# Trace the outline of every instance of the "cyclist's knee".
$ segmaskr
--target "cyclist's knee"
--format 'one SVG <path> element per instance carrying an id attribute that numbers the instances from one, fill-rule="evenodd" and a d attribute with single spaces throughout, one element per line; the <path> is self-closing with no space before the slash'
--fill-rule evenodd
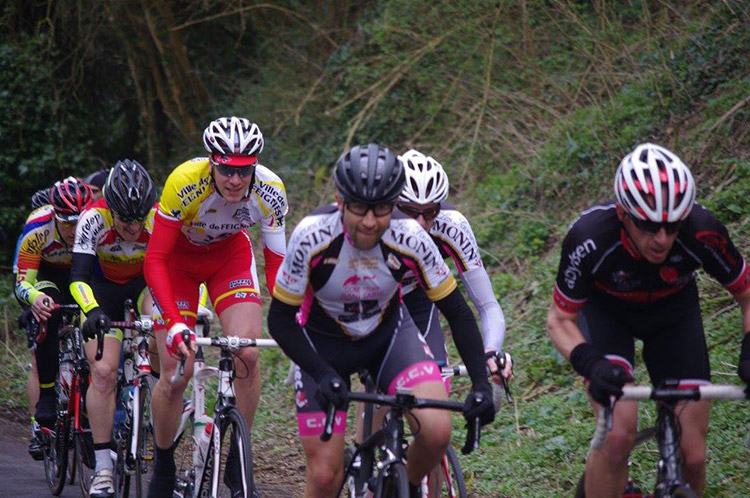
<path id="1" fill-rule="evenodd" d="M 612 430 L 607 436 L 606 442 L 599 455 L 606 460 L 609 465 L 614 466 L 624 465 L 627 461 L 629 455 L 634 443 L 635 434 L 628 431 L 618 431 Z"/>
<path id="2" fill-rule="evenodd" d="M 253 370 L 258 365 L 260 356 L 258 348 L 242 348 L 239 354 L 240 359 L 247 365 L 248 369 Z"/>
<path id="3" fill-rule="evenodd" d="M 419 438 L 422 444 L 428 447 L 437 454 L 442 454 L 447 448 L 451 440 L 452 427 L 450 413 L 442 410 L 427 410 L 423 413 L 415 412 L 419 422 L 419 431 L 416 437 Z"/>
<path id="4" fill-rule="evenodd" d="M 97 391 L 104 392 L 109 392 L 114 391 L 117 377 L 117 365 L 112 365 L 105 361 L 98 361 L 91 366 L 92 380 L 92 385 Z"/>
<path id="5" fill-rule="evenodd" d="M 334 496 L 337 490 L 343 477 L 343 470 L 340 463 L 337 465 L 333 462 L 320 459 L 308 461 L 307 484 L 311 488 L 318 490 L 321 496 Z"/>

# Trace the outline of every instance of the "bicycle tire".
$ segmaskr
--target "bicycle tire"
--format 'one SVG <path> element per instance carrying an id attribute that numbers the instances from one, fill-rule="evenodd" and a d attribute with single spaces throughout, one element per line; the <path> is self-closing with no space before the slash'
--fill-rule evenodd
<path id="1" fill-rule="evenodd" d="M 137 458 L 134 463 L 135 467 L 135 482 L 136 498 L 142 498 L 146 496 L 148 489 L 148 484 L 145 477 L 148 472 L 148 464 L 153 461 L 155 450 L 155 445 L 152 427 L 150 421 L 150 417 L 151 389 L 145 380 L 139 388 L 139 394 L 137 402 L 139 407 L 139 420 L 137 425 L 139 429 L 136 435 Z"/>
<path id="2" fill-rule="evenodd" d="M 442 498 L 467 498 L 467 492 L 464 478 L 458 457 L 453 447 L 449 446 L 444 457 L 439 466 L 439 470 L 441 473 L 438 483 L 438 493 L 434 496 Z"/>
<path id="3" fill-rule="evenodd" d="M 581 474 L 581 475 L 578 482 L 575 494 L 575 498 L 585 498 L 585 472 Z"/>
<path id="4" fill-rule="evenodd" d="M 410 498 L 409 485 L 405 465 L 400 462 L 395 462 L 380 471 L 377 480 L 374 498 Z"/>
<path id="5" fill-rule="evenodd" d="M 51 494 L 55 496 L 59 496 L 64 488 L 67 476 L 68 450 L 68 428 L 69 426 L 67 414 L 58 410 L 58 415 L 53 430 L 44 434 L 43 453 L 43 457 L 46 481 Z"/>
<path id="6" fill-rule="evenodd" d="M 670 498 L 698 498 L 698 495 L 688 486 L 683 485 L 679 485 L 674 487 L 669 495 Z"/>
<path id="7" fill-rule="evenodd" d="M 217 498 L 253 498 L 254 492 L 254 483 L 251 438 L 244 418 L 236 407 L 229 407 L 221 412 L 215 419 L 214 427 L 220 427 L 220 450 L 221 456 L 219 461 Z"/>
<path id="8" fill-rule="evenodd" d="M 87 417 L 85 415 L 86 381 L 82 378 L 80 382 L 79 399 L 79 430 L 75 431 L 74 436 L 77 458 L 77 467 L 79 484 L 83 498 L 89 498 L 89 489 L 95 466 L 95 460 L 93 444 L 93 438 Z"/>
<path id="9" fill-rule="evenodd" d="M 67 478 L 66 483 L 69 485 L 74 485 L 76 477 L 77 459 L 77 452 L 75 443 L 73 435 L 72 424 L 72 417 L 69 417 L 70 424 L 68 430 L 68 444 L 69 452 L 68 457 L 67 474 Z"/>
<path id="10" fill-rule="evenodd" d="M 176 478 L 174 496 L 179 496 L 192 497 L 194 494 L 194 479 L 193 456 L 194 441 L 193 437 L 194 427 L 194 412 L 189 412 L 184 429 L 176 435 L 172 447 L 176 469 L 175 476 Z"/>

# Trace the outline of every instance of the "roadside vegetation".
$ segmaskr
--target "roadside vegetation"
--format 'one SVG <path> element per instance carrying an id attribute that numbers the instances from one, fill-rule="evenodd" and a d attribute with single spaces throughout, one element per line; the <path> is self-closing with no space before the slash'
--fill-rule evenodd
<path id="1" fill-rule="evenodd" d="M 201 152 L 200 134 L 204 123 L 218 115 L 240 114 L 258 122 L 267 139 L 261 160 L 284 178 L 291 203 L 289 229 L 314 206 L 332 200 L 331 168 L 344 147 L 373 140 L 403 151 L 413 147 L 438 159 L 449 172 L 452 202 L 470 219 L 508 323 L 507 346 L 517 361 L 514 404 L 504 406 L 476 454 L 461 458 L 474 497 L 570 497 L 583 467 L 594 420 L 580 380 L 546 338 L 544 321 L 551 297 L 562 237 L 580 209 L 611 196 L 611 183 L 618 160 L 638 142 L 652 141 L 672 149 L 691 167 L 698 184 L 698 199 L 724 220 L 741 252 L 750 258 L 750 63 L 750 7 L 745 1 L 529 1 L 525 0 L 426 2 L 410 0 L 373 1 L 181 2 L 179 8 L 164 0 L 144 4 L 95 1 L 85 10 L 52 2 L 46 16 L 18 0 L 4 6 L 0 69 L 6 111 L 0 118 L 0 164 L 9 171 L 0 177 L 0 222 L 11 235 L 21 227 L 30 194 L 66 173 L 85 174 L 126 156 L 138 158 L 161 179 L 178 163 Z M 278 352 L 263 352 L 264 392 L 253 434 L 259 469 L 298 484 L 304 473 L 290 388 L 283 386 L 288 364 Z M 749 406 L 716 403 L 711 412 L 707 497 L 747 496 L 750 491 L 747 439 Z M 735 371 L 741 335 L 739 312 L 731 297 L 705 273 L 698 273 L 702 307 L 715 382 L 738 382 Z M 13 325 L 17 310 L 7 274 L 0 287 L 0 413 L 25 407 L 25 346 Z M 633 453 L 631 474 L 644 490 L 653 485 L 657 449 L 651 443 Z M 654 422 L 654 407 L 641 407 L 642 424 Z M 455 445 L 462 441 L 462 424 L 456 419 Z M 8 270 L 13 238 L 4 246 Z M 647 381 L 645 368 L 638 366 L 636 379 Z M 455 382 L 457 394 L 469 387 Z"/>

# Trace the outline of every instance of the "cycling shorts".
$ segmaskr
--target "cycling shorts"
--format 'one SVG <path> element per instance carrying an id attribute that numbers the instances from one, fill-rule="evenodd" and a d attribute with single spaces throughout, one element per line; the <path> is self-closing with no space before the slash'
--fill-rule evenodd
<path id="1" fill-rule="evenodd" d="M 120 321 L 124 320 L 124 301 L 130 298 L 136 306 L 137 311 L 142 309 L 142 302 L 145 297 L 147 289 L 143 275 L 140 275 L 124 283 L 118 283 L 102 277 L 95 276 L 92 278 L 91 287 L 99 305 L 104 313 L 113 321 Z M 122 342 L 122 330 L 118 328 L 112 328 L 104 335 L 116 338 Z"/>
<path id="2" fill-rule="evenodd" d="M 306 326 L 302 340 L 309 340 L 318 354 L 326 360 L 350 386 L 350 375 L 364 369 L 374 375 L 377 388 L 382 392 L 393 394 L 400 388 L 411 388 L 426 382 L 441 382 L 441 373 L 427 345 L 420 335 L 406 308 L 402 305 L 398 313 L 392 313 L 393 317 L 379 327 L 378 331 L 355 342 L 345 336 L 334 336 L 317 332 Z M 327 416 L 316 400 L 317 384 L 309 374 L 296 366 L 294 382 L 299 435 L 303 437 L 320 436 Z M 334 433 L 344 433 L 346 426 L 346 411 L 336 412 L 334 424 Z"/>
<path id="3" fill-rule="evenodd" d="M 678 293 L 651 303 L 628 303 L 597 292 L 591 296 L 579 314 L 579 325 L 587 340 L 605 354 L 610 361 L 625 365 L 632 374 L 635 351 L 635 338 L 643 341 L 643 358 L 653 385 L 658 386 L 664 379 L 679 379 L 688 384 L 710 382 L 710 367 L 696 284 L 692 281 Z"/>
<path id="4" fill-rule="evenodd" d="M 420 287 L 403 296 L 403 301 L 407 308 L 418 330 L 430 348 L 438 365 L 442 367 L 448 364 L 447 357 L 447 350 L 444 333 L 440 323 L 439 312 L 437 307 Z"/>
<path id="5" fill-rule="evenodd" d="M 189 327 L 194 328 L 199 301 L 199 285 L 205 283 L 215 311 L 219 316 L 226 309 L 236 303 L 251 302 L 260 305 L 260 298 L 255 258 L 249 238 L 245 232 L 240 232 L 227 239 L 202 246 L 190 243 L 184 236 L 180 236 L 169 261 L 169 269 L 174 297 L 181 315 Z M 164 322 L 157 319 L 157 323 Z"/>

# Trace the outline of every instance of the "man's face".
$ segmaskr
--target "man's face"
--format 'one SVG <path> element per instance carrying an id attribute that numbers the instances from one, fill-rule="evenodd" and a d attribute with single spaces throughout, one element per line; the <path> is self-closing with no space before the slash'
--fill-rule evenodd
<path id="1" fill-rule="evenodd" d="M 440 211 L 440 203 L 433 203 L 421 204 L 409 202 L 399 202 L 398 207 L 401 212 L 414 219 L 426 230 L 429 231 L 432 227 L 434 221 Z"/>
<path id="2" fill-rule="evenodd" d="M 664 262 L 674 243 L 679 234 L 679 223 L 663 224 L 656 224 L 648 222 L 636 221 L 630 216 L 624 213 L 618 205 L 618 216 L 622 222 L 628 235 L 640 253 L 649 263 L 656 264 L 660 264 Z M 639 228 L 640 225 L 645 228 Z"/>
<path id="3" fill-rule="evenodd" d="M 89 185 L 90 189 L 91 189 L 93 202 L 97 202 L 102 196 L 102 190 L 99 188 L 95 186 L 91 185 Z"/>
<path id="4" fill-rule="evenodd" d="M 368 205 L 354 202 L 346 204 L 338 193 L 336 199 L 339 210 L 342 214 L 343 222 L 352 241 L 354 246 L 358 249 L 365 250 L 371 249 L 376 246 L 389 226 L 392 215 L 393 204 Z"/>
<path id="5" fill-rule="evenodd" d="M 63 240 L 67 246 L 73 246 L 75 237 L 76 222 L 61 221 L 61 220 L 56 218 L 55 221 L 58 231 Z"/>
<path id="6" fill-rule="evenodd" d="M 113 214 L 113 224 L 115 229 L 125 242 L 133 242 L 139 239 L 145 225 L 145 220 L 141 221 L 123 221 L 118 216 Z"/>
<path id="7" fill-rule="evenodd" d="M 238 202 L 244 199 L 253 180 L 253 173 L 255 166 L 232 166 L 215 164 L 211 164 L 212 172 L 216 186 L 223 198 L 228 202 Z"/>

